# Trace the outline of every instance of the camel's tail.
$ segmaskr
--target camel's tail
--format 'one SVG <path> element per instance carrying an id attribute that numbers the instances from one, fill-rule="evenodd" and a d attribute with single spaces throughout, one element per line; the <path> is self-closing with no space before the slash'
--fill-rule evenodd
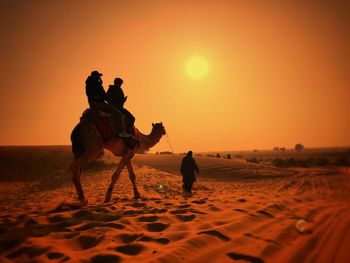
<path id="1" fill-rule="evenodd" d="M 72 151 L 74 155 L 75 159 L 78 159 L 84 152 L 85 151 L 84 146 L 81 139 L 80 134 L 80 124 L 77 124 L 73 130 L 71 134 L 72 150 Z"/>

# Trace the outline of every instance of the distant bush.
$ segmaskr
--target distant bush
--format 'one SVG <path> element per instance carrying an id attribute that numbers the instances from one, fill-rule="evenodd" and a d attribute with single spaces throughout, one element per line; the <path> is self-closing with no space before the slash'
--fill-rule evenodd
<path id="1" fill-rule="evenodd" d="M 286 150 L 285 147 L 275 147 L 274 146 L 273 151 L 285 151 Z"/>
<path id="2" fill-rule="evenodd" d="M 227 159 L 231 159 L 231 154 L 227 154 L 226 158 L 227 156 Z"/>
<path id="3" fill-rule="evenodd" d="M 304 148 L 305 147 L 301 144 L 300 143 L 296 144 L 294 148 L 295 148 L 295 150 L 299 152 L 303 150 Z"/>
<path id="4" fill-rule="evenodd" d="M 316 158 L 315 165 L 318 166 L 325 166 L 329 164 L 329 160 L 325 158 L 318 158 L 317 160 Z"/>
<path id="5" fill-rule="evenodd" d="M 308 158 L 310 159 L 306 159 L 298 160 L 297 165 L 297 166 L 304 167 L 308 168 L 314 166 L 315 164 L 315 160 L 312 158 Z"/>
<path id="6" fill-rule="evenodd" d="M 221 157 L 219 153 L 217 153 L 216 156 L 218 158 L 220 158 Z"/>
<path id="7" fill-rule="evenodd" d="M 350 164 L 349 160 L 345 157 L 341 157 L 337 159 L 336 158 L 335 164 L 339 166 L 350 166 Z"/>
<path id="8" fill-rule="evenodd" d="M 254 149 L 253 152 L 258 152 L 258 149 Z"/>
<path id="9" fill-rule="evenodd" d="M 285 160 L 280 158 L 275 158 L 274 160 L 273 158 L 272 164 L 277 167 L 283 168 L 294 167 L 303 167 L 307 168 L 312 166 L 315 165 L 315 161 L 313 158 L 305 159 L 300 159 L 290 158 Z"/>
<path id="10" fill-rule="evenodd" d="M 273 158 L 272 164 L 277 167 L 284 168 L 286 167 L 286 164 L 284 160 L 280 158 L 275 158 L 274 160 Z"/>
<path id="11" fill-rule="evenodd" d="M 254 157 L 251 157 L 245 160 L 248 162 L 255 163 L 259 163 L 259 160 L 258 159 Z"/>
<path id="12" fill-rule="evenodd" d="M 163 152 L 159 152 L 160 155 L 171 155 L 174 153 L 169 151 L 165 151 Z"/>
<path id="13" fill-rule="evenodd" d="M 241 154 L 236 154 L 235 157 L 239 159 L 242 159 L 243 157 L 243 155 Z"/>

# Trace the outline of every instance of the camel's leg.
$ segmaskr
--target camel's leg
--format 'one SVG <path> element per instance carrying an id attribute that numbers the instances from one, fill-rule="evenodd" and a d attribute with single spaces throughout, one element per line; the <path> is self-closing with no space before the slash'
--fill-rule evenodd
<path id="1" fill-rule="evenodd" d="M 122 170 L 125 166 L 130 160 L 133 156 L 133 155 L 128 154 L 124 156 L 123 156 L 119 163 L 117 168 L 112 177 L 112 179 L 109 187 L 106 194 L 105 201 L 103 202 L 108 202 L 110 201 L 114 186 L 116 182 L 119 178 Z"/>
<path id="2" fill-rule="evenodd" d="M 136 178 L 133 168 L 131 160 L 126 164 L 128 171 L 130 180 L 131 180 L 133 187 L 134 194 L 134 198 L 137 199 L 141 197 L 141 196 L 137 188 L 136 182 Z"/>
<path id="3" fill-rule="evenodd" d="M 101 153 L 103 149 L 102 147 L 102 149 L 94 151 L 87 151 L 79 158 L 73 161 L 71 165 L 71 169 L 73 173 L 73 177 L 72 180 L 77 192 L 79 201 L 83 204 L 81 205 L 86 205 L 88 201 L 87 200 L 84 195 L 84 193 L 82 187 L 80 177 L 81 179 L 81 170 L 86 166 L 97 159 Z"/>
<path id="4" fill-rule="evenodd" d="M 78 195 L 78 199 L 80 200 L 84 200 L 84 193 L 82 188 L 80 179 L 81 173 L 81 168 L 79 160 L 75 160 L 71 165 L 71 170 L 73 174 L 72 180 Z"/>

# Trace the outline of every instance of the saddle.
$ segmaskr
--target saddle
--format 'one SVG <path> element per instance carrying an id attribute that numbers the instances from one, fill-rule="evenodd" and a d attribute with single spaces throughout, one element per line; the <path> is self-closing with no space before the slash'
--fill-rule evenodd
<path id="1" fill-rule="evenodd" d="M 119 137 L 115 134 L 119 134 L 122 128 L 121 124 L 116 122 L 115 121 L 111 123 L 111 114 L 102 110 L 94 109 L 89 108 L 84 111 L 81 118 L 81 122 L 87 122 L 94 125 L 97 130 L 100 134 L 104 142 L 110 141 L 113 137 Z M 133 149 L 138 145 L 139 141 L 132 138 L 122 138 L 127 148 Z M 138 139 L 138 129 L 134 126 L 133 126 L 131 134 Z"/>

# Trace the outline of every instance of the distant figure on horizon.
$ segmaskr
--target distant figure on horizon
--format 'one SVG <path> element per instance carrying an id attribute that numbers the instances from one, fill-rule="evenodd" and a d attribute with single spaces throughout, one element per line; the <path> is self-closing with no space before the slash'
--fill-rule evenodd
<path id="1" fill-rule="evenodd" d="M 183 188 L 186 192 L 191 193 L 192 193 L 192 188 L 193 182 L 197 181 L 196 180 L 195 171 L 199 174 L 199 170 L 197 165 L 193 157 L 192 158 L 193 152 L 191 151 L 189 151 L 185 157 L 183 159 L 181 165 L 181 173 L 183 176 Z"/>
<path id="2" fill-rule="evenodd" d="M 135 121 L 135 117 L 126 109 L 124 108 L 124 104 L 127 99 L 127 96 L 125 96 L 121 86 L 123 84 L 123 80 L 120 78 L 115 78 L 114 83 L 114 85 L 109 85 L 109 89 L 108 89 L 106 98 L 108 103 L 112 105 L 119 110 L 122 114 L 123 122 L 125 127 L 125 131 L 126 131 L 131 134 L 133 134 L 133 130 Z"/>
<path id="3" fill-rule="evenodd" d="M 103 84 L 101 77 L 103 74 L 95 70 L 91 72 L 90 76 L 86 80 L 85 85 L 86 83 L 86 94 L 88 98 L 88 102 L 91 109 L 96 110 L 100 110 L 105 111 L 111 114 L 112 116 L 110 123 L 113 130 L 114 124 L 113 126 L 113 121 L 121 124 L 122 131 L 118 134 L 114 131 L 115 135 L 124 138 L 133 137 L 132 134 L 128 133 L 125 128 L 123 113 L 117 108 L 111 104 L 106 102 L 107 100 L 107 95 L 102 84 Z"/>

